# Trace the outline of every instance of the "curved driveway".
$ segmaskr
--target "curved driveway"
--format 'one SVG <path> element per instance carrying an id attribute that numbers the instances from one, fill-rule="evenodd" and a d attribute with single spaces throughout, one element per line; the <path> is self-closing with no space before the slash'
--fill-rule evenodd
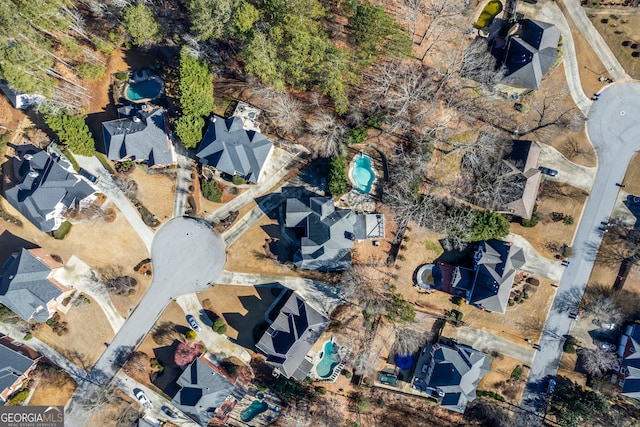
<path id="1" fill-rule="evenodd" d="M 617 183 L 622 181 L 629 161 L 634 152 L 640 149 L 640 82 L 625 82 L 612 85 L 603 90 L 600 98 L 592 107 L 590 111 L 587 126 L 588 133 L 598 155 L 598 168 L 593 187 L 576 234 L 570 264 L 562 279 L 544 330 L 540 343 L 543 347 L 534 360 L 522 401 L 521 407 L 539 413 L 544 409 L 543 391 L 548 379 L 557 372 L 565 336 L 569 333 L 572 321 L 568 316 L 569 312 L 579 304 L 594 263 L 594 258 L 602 238 L 602 234 L 598 229 L 600 222 L 608 219 L 616 200 L 618 192 Z"/>
<path id="2" fill-rule="evenodd" d="M 215 232 L 207 222 L 199 219 L 183 217 L 177 217 L 166 222 L 155 235 L 151 249 L 154 272 L 151 286 L 137 307 L 114 338 L 88 375 L 87 381 L 81 382 L 74 394 L 66 411 L 68 425 L 80 426 L 85 424 L 87 415 L 79 404 L 82 398 L 108 383 L 114 377 L 121 366 L 121 361 L 126 360 L 150 330 L 170 300 L 182 294 L 205 290 L 211 282 L 215 281 L 222 271 L 226 261 L 225 244 L 219 234 Z"/>

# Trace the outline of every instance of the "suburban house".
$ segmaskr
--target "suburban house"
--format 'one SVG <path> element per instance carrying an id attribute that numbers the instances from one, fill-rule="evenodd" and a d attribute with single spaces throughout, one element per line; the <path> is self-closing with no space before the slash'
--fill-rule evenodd
<path id="1" fill-rule="evenodd" d="M 0 337 L 0 398 L 2 402 L 6 402 L 12 394 L 19 390 L 22 385 L 29 379 L 30 375 L 35 369 L 38 362 L 42 357 L 39 353 L 30 348 L 17 343 L 10 337 L 4 335 Z"/>
<path id="2" fill-rule="evenodd" d="M 208 359 L 206 352 L 188 365 L 177 380 L 177 384 L 180 388 L 172 400 L 172 404 L 189 416 L 201 426 L 207 426 L 212 419 L 229 399 L 241 400 L 246 392 L 219 367 L 212 360 Z"/>
<path id="3" fill-rule="evenodd" d="M 473 401 L 476 396 L 476 388 L 479 382 L 490 370 L 491 360 L 489 355 L 462 344 L 452 343 L 448 345 L 441 343 L 431 345 L 429 362 L 428 362 L 424 381 L 426 385 L 425 392 L 437 399 L 442 407 L 460 413 L 464 413 L 467 403 Z"/>
<path id="4" fill-rule="evenodd" d="M 531 19 L 524 19 L 517 22 L 510 31 L 506 39 L 497 38 L 494 42 L 492 51 L 505 66 L 506 70 L 505 76 L 497 87 L 501 92 L 519 94 L 531 90 L 538 90 L 543 77 L 556 60 L 558 53 L 558 46 L 561 35 L 560 30 L 552 24 Z"/>
<path id="5" fill-rule="evenodd" d="M 240 116 L 233 116 L 226 119 L 214 114 L 210 119 L 206 132 L 198 148 L 197 156 L 202 164 L 208 165 L 222 172 L 232 176 L 238 175 L 247 181 L 254 183 L 258 183 L 265 170 L 265 166 L 274 150 L 273 143 L 269 140 L 255 128 L 252 122 L 243 120 Z"/>
<path id="6" fill-rule="evenodd" d="M 454 267 L 453 272 L 449 279 L 451 293 L 465 298 L 467 302 L 480 308 L 494 312 L 505 313 L 513 283 L 517 272 L 526 263 L 523 249 L 508 242 L 494 240 L 480 241 L 473 257 L 473 269 L 459 266 Z"/>
<path id="7" fill-rule="evenodd" d="M 8 82 L 4 80 L 0 80 L 0 90 L 5 96 L 13 107 L 17 109 L 26 109 L 35 103 L 41 102 L 44 98 L 39 95 L 31 95 L 17 90 L 12 87 Z"/>
<path id="8" fill-rule="evenodd" d="M 63 301 L 73 293 L 74 289 L 60 283 L 56 278 L 63 266 L 55 260 L 41 248 L 27 250 L 23 248 L 20 252 L 13 253 L 5 263 L 2 269 L 0 277 L 0 302 L 27 322 L 32 319 L 38 322 L 44 322 L 52 316 Z"/>
<path id="9" fill-rule="evenodd" d="M 167 167 L 176 163 L 176 157 L 169 133 L 167 119 L 164 109 L 160 107 L 150 109 L 145 106 L 140 109 L 130 106 L 118 107 L 119 119 L 102 123 L 103 138 L 105 151 L 109 159 L 115 161 L 131 160 L 140 163 L 144 163 L 151 168 Z"/>
<path id="10" fill-rule="evenodd" d="M 618 365 L 614 367 L 614 372 L 612 376 L 612 382 L 616 384 L 623 395 L 637 399 L 640 399 L 640 324 L 627 325 L 625 332 L 621 337 L 617 352 L 619 359 Z"/>
<path id="11" fill-rule="evenodd" d="M 509 173 L 511 179 L 515 180 L 518 184 L 518 188 L 522 188 L 521 194 L 515 195 L 513 199 L 505 205 L 505 212 L 521 217 L 525 219 L 530 219 L 533 214 L 541 179 L 541 173 L 537 166 L 538 161 L 541 150 L 538 145 L 531 141 L 512 141 L 510 152 L 503 158 L 503 162 L 512 170 Z"/>
<path id="12" fill-rule="evenodd" d="M 58 153 L 53 151 L 49 154 L 29 144 L 16 147 L 16 155 L 13 160 L 13 172 L 16 185 L 5 191 L 5 196 L 9 203 L 38 228 L 42 231 L 49 232 L 58 229 L 65 219 L 65 212 L 72 208 L 82 209 L 90 205 L 96 199 L 94 187 L 83 177 L 75 173 L 71 164 Z"/>
<path id="13" fill-rule="evenodd" d="M 267 356 L 266 362 L 274 368 L 274 373 L 283 375 L 301 382 L 307 377 L 313 365 L 307 355 L 313 345 L 330 324 L 329 319 L 305 302 L 299 295 L 292 291 L 286 291 L 278 303 L 274 305 L 267 314 L 269 321 L 269 326 L 256 345 L 257 349 Z"/>

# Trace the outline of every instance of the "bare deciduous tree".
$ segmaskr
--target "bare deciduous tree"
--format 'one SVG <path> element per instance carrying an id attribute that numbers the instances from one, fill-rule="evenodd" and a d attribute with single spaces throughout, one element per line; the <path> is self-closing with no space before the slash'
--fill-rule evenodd
<path id="1" fill-rule="evenodd" d="M 611 369 L 617 361 L 617 356 L 615 352 L 610 351 L 598 348 L 594 349 L 580 348 L 578 353 L 581 357 L 583 367 L 588 374 L 596 376 L 601 376 Z"/>
<path id="2" fill-rule="evenodd" d="M 566 156 L 571 160 L 581 159 L 589 161 L 593 160 L 595 154 L 592 148 L 582 144 L 575 137 L 571 136 L 561 145 L 562 150 L 564 151 Z"/>
<path id="3" fill-rule="evenodd" d="M 460 71 L 460 75 L 465 78 L 473 80 L 489 90 L 493 89 L 494 85 L 500 81 L 504 76 L 506 69 L 504 65 L 498 69 L 496 59 L 491 53 L 486 39 L 478 37 L 471 44 L 464 54 L 461 62 Z"/>
<path id="4" fill-rule="evenodd" d="M 391 350 L 396 354 L 404 355 L 411 354 L 417 351 L 425 345 L 427 341 L 431 339 L 432 334 L 427 331 L 420 331 L 410 328 L 395 328 L 395 341 Z"/>
<path id="5" fill-rule="evenodd" d="M 138 187 L 136 182 L 132 179 L 121 175 L 116 178 L 116 183 L 121 190 L 127 198 L 131 199 L 135 199 Z"/>
<path id="6" fill-rule="evenodd" d="M 176 324 L 172 322 L 163 322 L 154 327 L 151 333 L 152 338 L 156 344 L 164 346 L 168 346 L 172 345 L 174 341 L 183 339 L 183 337 L 176 329 Z"/>
<path id="7" fill-rule="evenodd" d="M 346 133 L 347 130 L 345 126 L 338 122 L 335 116 L 326 112 L 322 112 L 313 116 L 309 128 L 314 137 L 315 154 L 321 157 L 334 157 L 343 153 Z"/>

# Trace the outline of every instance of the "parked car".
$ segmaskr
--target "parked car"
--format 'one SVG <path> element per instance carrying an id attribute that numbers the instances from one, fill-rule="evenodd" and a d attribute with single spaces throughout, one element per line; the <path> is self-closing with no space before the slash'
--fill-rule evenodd
<path id="1" fill-rule="evenodd" d="M 640 204 L 640 196 L 633 196 L 632 199 L 633 203 L 638 204 Z"/>
<path id="2" fill-rule="evenodd" d="M 546 392 L 549 394 L 553 394 L 554 390 L 555 390 L 556 382 L 555 378 L 551 378 L 548 383 L 547 385 Z"/>
<path id="3" fill-rule="evenodd" d="M 575 312 L 570 312 L 569 314 L 569 318 L 577 320 L 579 320 L 579 313 Z"/>
<path id="4" fill-rule="evenodd" d="M 135 398 L 146 408 L 150 409 L 154 408 L 153 407 L 152 403 L 146 395 L 143 390 L 137 388 L 133 390 Z"/>
<path id="5" fill-rule="evenodd" d="M 617 347 L 615 344 L 603 341 L 599 341 L 601 342 L 596 342 L 596 344 L 599 348 L 610 351 L 614 351 L 618 348 Z"/>
<path id="6" fill-rule="evenodd" d="M 178 419 L 178 415 L 168 407 L 166 406 L 162 406 L 161 410 L 168 416 L 174 419 Z"/>
<path id="7" fill-rule="evenodd" d="M 95 183 L 99 180 L 98 179 L 97 177 L 86 170 L 82 168 L 80 168 L 79 171 L 80 175 L 81 175 L 90 181 L 90 182 Z"/>
<path id="8" fill-rule="evenodd" d="M 200 326 L 192 315 L 190 315 L 190 314 L 186 316 L 186 319 L 190 326 L 194 331 L 199 332 L 201 331 L 201 327 Z"/>
<path id="9" fill-rule="evenodd" d="M 616 328 L 616 324 L 612 323 L 606 323 L 602 322 L 604 323 L 600 323 L 600 327 L 607 330 L 613 330 Z"/>
<path id="10" fill-rule="evenodd" d="M 540 170 L 542 174 L 545 174 L 549 176 L 555 177 L 558 175 L 558 171 L 556 170 L 545 167 L 539 167 L 539 171 Z"/>

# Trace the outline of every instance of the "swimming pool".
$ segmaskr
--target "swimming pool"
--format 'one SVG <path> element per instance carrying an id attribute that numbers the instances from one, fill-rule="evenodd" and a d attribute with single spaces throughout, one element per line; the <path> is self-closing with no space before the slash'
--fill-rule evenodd
<path id="1" fill-rule="evenodd" d="M 126 90 L 126 96 L 129 100 L 134 101 L 145 99 L 152 99 L 157 98 L 160 94 L 162 90 L 162 83 L 158 78 L 154 78 L 147 80 L 143 81 L 130 83 Z"/>
<path id="2" fill-rule="evenodd" d="M 268 409 L 268 404 L 263 401 L 258 400 L 254 400 L 249 407 L 248 407 L 241 412 L 240 417 L 242 421 L 247 422 L 251 420 L 258 415 Z"/>
<path id="3" fill-rule="evenodd" d="M 320 378 L 329 378 L 333 373 L 335 366 L 338 364 L 335 360 L 334 354 L 336 356 L 335 346 L 333 342 L 327 341 L 324 346 L 322 358 L 320 362 L 316 366 L 316 372 Z"/>
<path id="4" fill-rule="evenodd" d="M 371 165 L 371 161 L 369 157 L 361 154 L 355 160 L 351 176 L 355 184 L 355 188 L 361 193 L 368 194 L 371 190 L 372 185 L 375 178 L 375 174 Z"/>

